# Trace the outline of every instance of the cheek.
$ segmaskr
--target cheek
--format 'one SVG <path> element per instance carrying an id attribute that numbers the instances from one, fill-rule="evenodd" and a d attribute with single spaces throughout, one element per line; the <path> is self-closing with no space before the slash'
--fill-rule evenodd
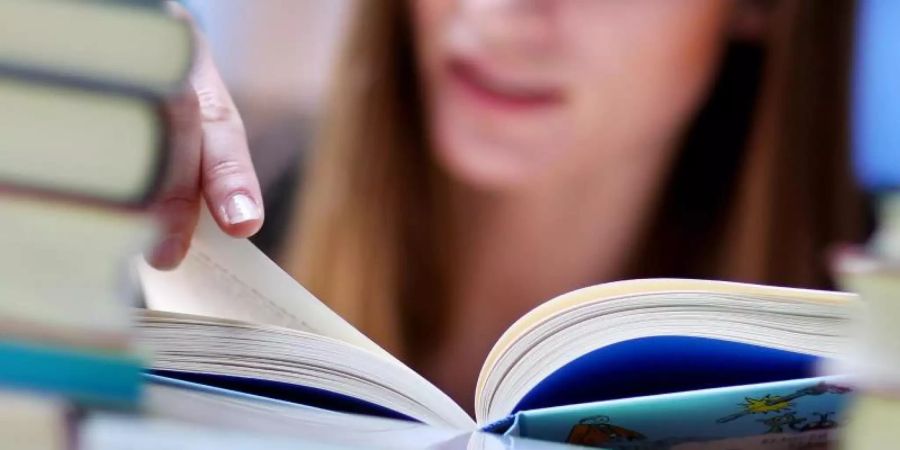
<path id="1" fill-rule="evenodd" d="M 441 92 L 431 111 L 432 150 L 437 162 L 457 180 L 476 187 L 494 190 L 514 189 L 527 184 L 553 169 L 573 148 L 569 126 L 563 118 L 566 114 L 562 111 L 528 117 L 497 117 L 482 111 L 473 113 L 472 108 L 451 92 Z"/>
<path id="2" fill-rule="evenodd" d="M 416 34 L 416 40 L 419 41 L 423 38 L 427 38 L 432 32 L 437 32 L 441 24 L 447 22 L 453 11 L 455 0 L 407 0 L 408 9 L 411 14 L 411 18 Z"/>
<path id="3" fill-rule="evenodd" d="M 416 63 L 417 76 L 424 92 L 426 111 L 431 109 L 441 88 L 440 79 L 441 67 L 446 56 L 446 32 L 451 25 L 455 11 L 456 0 L 408 0 L 408 9 L 412 26 L 413 40 Z"/>
<path id="4" fill-rule="evenodd" d="M 408 7 L 413 33 L 413 38 L 418 68 L 427 90 L 435 72 L 436 66 L 440 59 L 440 52 L 441 31 L 447 24 L 452 13 L 452 0 L 409 0 Z"/>
<path id="5" fill-rule="evenodd" d="M 648 151 L 667 151 L 674 146 L 662 144 L 673 139 L 693 116 L 702 101 L 719 63 L 728 14 L 728 3 L 720 0 L 688 0 L 663 2 L 643 0 L 634 0 L 626 6 L 613 0 L 607 6 L 619 5 L 620 11 L 606 11 L 616 21 L 607 21 L 602 27 L 588 21 L 590 14 L 573 17 L 567 30 L 567 41 L 573 43 L 568 61 L 572 62 L 573 87 L 577 92 L 573 123 L 580 141 L 592 149 L 603 147 L 605 152 L 624 151 L 631 153 L 642 148 Z"/>

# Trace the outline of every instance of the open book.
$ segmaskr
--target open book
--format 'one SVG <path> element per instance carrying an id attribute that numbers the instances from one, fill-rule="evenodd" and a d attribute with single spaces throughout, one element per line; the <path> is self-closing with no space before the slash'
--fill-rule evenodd
<path id="1" fill-rule="evenodd" d="M 755 436 L 768 432 L 812 432 L 837 424 L 847 388 L 839 379 L 813 379 L 822 360 L 837 357 L 844 344 L 845 328 L 857 298 L 852 294 L 707 281 L 668 279 L 622 281 L 584 288 L 552 299 L 523 316 L 502 335 L 483 365 L 475 394 L 476 414 L 474 420 L 432 384 L 394 358 L 322 304 L 247 241 L 228 238 L 208 218 L 202 224 L 185 263 L 175 272 L 160 272 L 141 264 L 140 271 L 148 309 L 139 313 L 140 341 L 154 351 L 153 370 L 159 375 L 333 410 L 415 420 L 435 426 L 514 432 L 567 442 L 615 447 L 617 440 L 683 442 Z M 672 415 L 658 420 L 671 424 L 683 422 L 677 436 L 624 422 L 652 419 L 650 412 L 667 408 Z M 539 433 L 554 423 L 556 427 L 547 436 Z M 700 411 L 705 419 L 688 413 Z"/>

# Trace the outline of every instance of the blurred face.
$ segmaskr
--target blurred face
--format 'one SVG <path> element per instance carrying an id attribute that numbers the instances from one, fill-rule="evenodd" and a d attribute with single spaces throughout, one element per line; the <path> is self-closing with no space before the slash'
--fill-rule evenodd
<path id="1" fill-rule="evenodd" d="M 542 178 L 596 175 L 640 158 L 653 157 L 673 149 L 673 141 L 699 105 L 716 68 L 732 4 L 722 0 L 409 0 L 412 10 L 420 72 L 423 79 L 435 160 L 458 180 L 482 187 L 501 189 L 532 183 Z"/>

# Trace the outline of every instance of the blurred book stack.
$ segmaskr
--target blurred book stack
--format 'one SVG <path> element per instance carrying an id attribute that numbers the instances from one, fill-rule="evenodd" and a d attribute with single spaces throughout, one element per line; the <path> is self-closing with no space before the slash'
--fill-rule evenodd
<path id="1" fill-rule="evenodd" d="M 171 17 L 159 1 L 0 0 L 0 135 L 0 393 L 0 448 L 64 448 L 74 441 L 70 434 L 72 414 L 85 408 L 125 410 L 135 407 L 140 399 L 142 359 L 131 347 L 130 309 L 135 293 L 129 278 L 128 261 L 152 240 L 154 228 L 145 208 L 158 189 L 166 165 L 167 127 L 161 102 L 182 85 L 192 62 L 192 33 L 184 21 Z"/>

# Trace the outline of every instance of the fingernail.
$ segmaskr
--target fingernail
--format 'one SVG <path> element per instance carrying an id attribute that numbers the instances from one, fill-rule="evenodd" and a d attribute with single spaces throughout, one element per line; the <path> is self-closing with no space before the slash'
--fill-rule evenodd
<path id="1" fill-rule="evenodd" d="M 175 268 L 178 264 L 186 251 L 186 247 L 184 241 L 177 237 L 171 237 L 166 239 L 155 248 L 151 258 L 154 266 L 164 270 Z"/>
<path id="2" fill-rule="evenodd" d="M 233 225 L 260 219 L 261 213 L 259 208 L 255 201 L 248 196 L 240 193 L 234 195 L 229 198 L 225 205 L 220 208 L 225 220 L 228 224 Z"/>

